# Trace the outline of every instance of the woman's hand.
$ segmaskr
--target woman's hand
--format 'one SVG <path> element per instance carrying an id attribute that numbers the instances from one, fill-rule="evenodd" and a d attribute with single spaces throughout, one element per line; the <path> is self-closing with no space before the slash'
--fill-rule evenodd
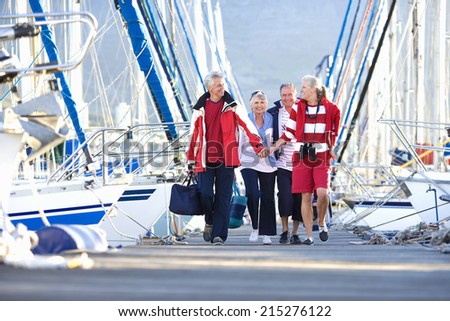
<path id="1" fill-rule="evenodd" d="M 260 158 L 264 158 L 270 155 L 270 151 L 269 148 L 265 147 L 265 148 L 261 150 L 258 154 L 259 159 Z"/>

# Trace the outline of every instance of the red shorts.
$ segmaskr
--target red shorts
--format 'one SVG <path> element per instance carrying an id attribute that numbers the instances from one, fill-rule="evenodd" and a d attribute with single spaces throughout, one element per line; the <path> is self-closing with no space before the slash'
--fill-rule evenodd
<path id="1" fill-rule="evenodd" d="M 292 193 L 312 193 L 318 188 L 329 188 L 331 167 L 327 165 L 327 162 L 322 162 L 322 164 L 318 166 L 314 167 L 306 165 L 303 161 L 299 161 L 293 168 L 292 177 Z"/>

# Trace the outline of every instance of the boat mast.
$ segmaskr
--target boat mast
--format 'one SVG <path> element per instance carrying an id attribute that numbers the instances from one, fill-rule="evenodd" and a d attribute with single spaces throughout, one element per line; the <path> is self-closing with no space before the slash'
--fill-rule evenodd
<path id="1" fill-rule="evenodd" d="M 175 126 L 170 123 L 174 122 L 161 82 L 160 76 L 158 74 L 152 54 L 142 28 L 142 23 L 138 17 L 137 11 L 133 6 L 133 0 L 125 0 L 123 1 L 119 1 L 120 9 L 120 13 L 126 22 L 127 24 L 127 28 L 133 48 L 134 53 L 137 58 L 141 70 L 144 74 L 151 93 L 153 102 L 155 103 L 159 118 L 162 123 L 169 123 L 166 135 L 169 141 L 170 141 L 178 137 Z"/>
<path id="2" fill-rule="evenodd" d="M 73 125 L 78 137 L 81 146 L 83 146 L 83 151 L 85 155 L 88 167 L 94 163 L 93 159 L 90 153 L 88 145 L 86 144 L 86 137 L 79 120 L 76 104 L 74 100 L 65 76 L 63 72 L 56 72 L 55 77 L 60 80 L 61 92 Z M 53 38 L 53 33 L 48 25 L 42 25 L 41 37 L 50 61 L 53 62 L 59 62 L 60 60 L 57 47 Z M 33 13 L 43 14 L 44 10 L 39 0 L 28 0 Z M 46 17 L 37 17 L 35 21 L 45 21 Z"/>
<path id="3" fill-rule="evenodd" d="M 391 19 L 396 5 L 396 0 L 393 0 L 390 7 L 387 19 L 383 28 L 382 34 L 381 34 L 373 60 L 368 72 L 368 74 L 361 92 L 357 107 L 353 115 L 347 134 L 346 138 L 343 142 L 342 147 L 340 146 L 337 155 L 337 163 L 342 163 L 343 155 L 347 148 L 354 130 L 362 107 L 364 103 L 369 86 L 380 53 L 387 30 L 390 24 Z"/>
<path id="4" fill-rule="evenodd" d="M 449 70 L 448 59 L 450 53 L 447 49 L 446 42 L 450 44 L 450 34 L 446 36 L 446 30 L 447 22 L 446 18 L 448 14 L 447 1 L 445 0 L 441 0 L 437 2 L 437 12 L 438 19 L 435 19 L 436 27 L 437 44 L 436 63 L 437 67 L 436 70 L 437 74 L 436 83 L 436 102 L 439 112 L 439 119 L 449 122 L 450 120 L 448 89 L 448 83 L 450 75 L 448 74 Z"/>
<path id="5" fill-rule="evenodd" d="M 413 44 L 413 55 L 415 78 L 414 76 L 415 82 L 414 86 L 415 90 L 415 106 L 411 106 L 415 112 L 415 120 L 422 121 L 426 119 L 424 112 L 427 108 L 425 101 L 425 86 L 424 61 L 425 35 L 426 25 L 424 20 L 425 8 L 425 3 L 421 0 L 417 0 L 413 14 L 413 30 L 412 34 L 414 35 Z M 414 138 L 416 142 L 426 142 L 422 129 L 418 128 Z"/>

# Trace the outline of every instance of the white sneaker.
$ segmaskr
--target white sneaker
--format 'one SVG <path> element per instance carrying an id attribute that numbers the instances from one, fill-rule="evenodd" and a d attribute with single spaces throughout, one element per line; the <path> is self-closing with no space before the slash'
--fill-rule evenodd
<path id="1" fill-rule="evenodd" d="M 252 242 L 256 242 L 258 240 L 259 236 L 258 230 L 252 230 L 252 231 L 249 237 L 249 241 Z"/>
<path id="2" fill-rule="evenodd" d="M 270 236 L 264 235 L 263 238 L 263 244 L 267 245 L 272 244 L 272 242 L 270 238 Z"/>

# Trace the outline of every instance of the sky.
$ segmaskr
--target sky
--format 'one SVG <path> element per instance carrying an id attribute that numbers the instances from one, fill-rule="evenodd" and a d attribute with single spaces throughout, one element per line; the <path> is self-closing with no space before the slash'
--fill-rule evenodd
<path id="1" fill-rule="evenodd" d="M 268 97 L 269 105 L 279 99 L 279 87 L 282 83 L 291 82 L 298 87 L 304 75 L 313 74 L 317 65 L 321 62 L 324 56 L 329 55 L 333 56 L 347 8 L 348 0 L 221 0 L 220 5 L 222 14 L 225 42 L 228 56 L 245 101 L 247 102 L 251 92 L 258 89 L 263 90 Z"/>

